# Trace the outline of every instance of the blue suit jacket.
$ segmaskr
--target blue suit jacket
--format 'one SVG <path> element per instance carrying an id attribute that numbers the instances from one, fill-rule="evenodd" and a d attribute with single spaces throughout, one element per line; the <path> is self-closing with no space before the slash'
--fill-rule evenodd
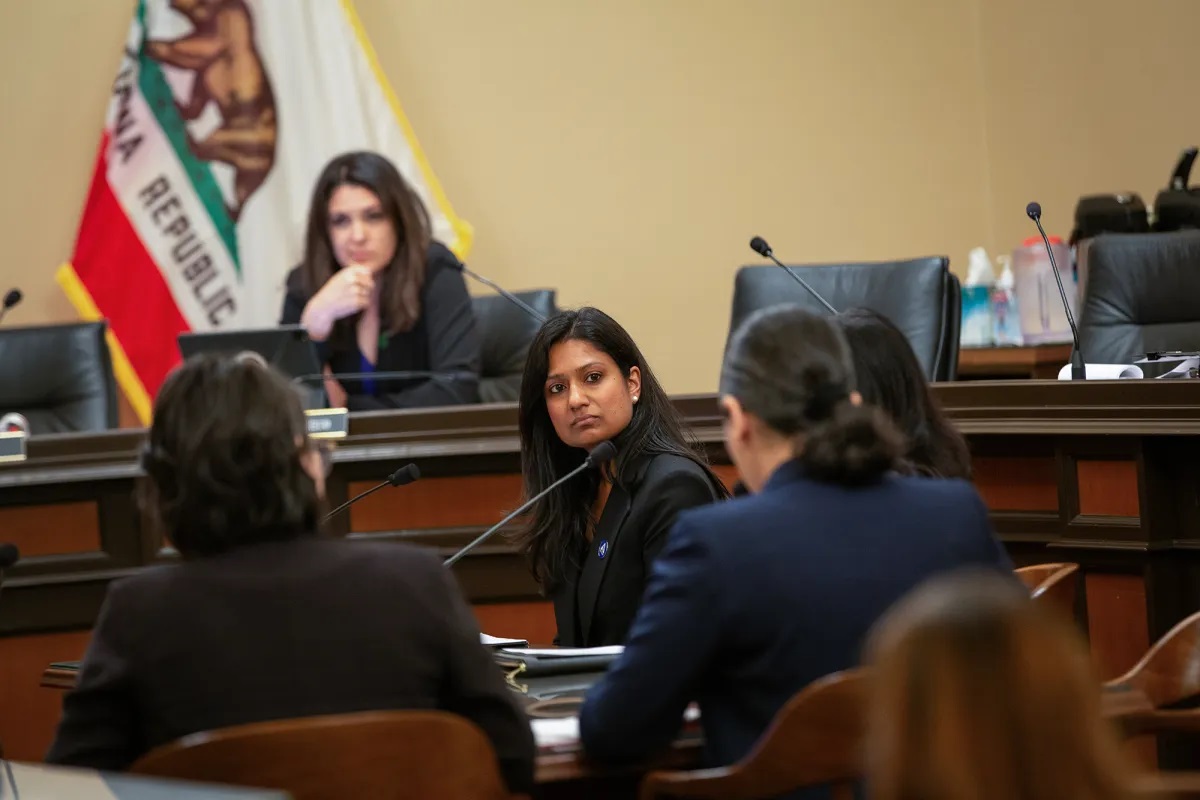
<path id="1" fill-rule="evenodd" d="M 781 466 L 759 494 L 685 512 L 678 519 L 654 568 L 622 657 L 589 693 L 580 714 L 581 737 L 588 755 L 603 761 L 639 760 L 666 746 L 680 730 L 682 714 L 690 701 L 699 702 L 709 766 L 727 765 L 745 756 L 786 701 L 814 679 L 858 664 L 865 634 L 886 609 L 910 589 L 935 573 L 967 565 L 991 566 L 1011 574 L 1012 564 L 993 534 L 985 505 L 966 481 L 888 476 L 879 484 L 853 490 L 808 479 L 797 461 Z"/>

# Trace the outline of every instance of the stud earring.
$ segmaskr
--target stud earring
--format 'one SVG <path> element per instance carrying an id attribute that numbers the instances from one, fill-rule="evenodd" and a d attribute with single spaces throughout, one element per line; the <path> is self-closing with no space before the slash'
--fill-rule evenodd
<path id="1" fill-rule="evenodd" d="M 633 403 L 637 403 L 639 399 L 639 396 L 636 396 L 636 395 L 632 397 L 632 401 Z"/>

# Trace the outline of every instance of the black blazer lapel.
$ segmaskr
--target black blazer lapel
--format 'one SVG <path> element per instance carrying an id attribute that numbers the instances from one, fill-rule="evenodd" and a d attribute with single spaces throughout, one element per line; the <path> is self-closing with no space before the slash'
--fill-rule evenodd
<path id="1" fill-rule="evenodd" d="M 585 559 L 578 586 L 580 641 L 586 644 L 590 633 L 591 625 L 604 573 L 611 560 L 622 527 L 631 507 L 631 495 L 618 485 L 614 485 L 598 522 Z"/>
<path id="2" fill-rule="evenodd" d="M 553 592 L 553 602 L 557 624 L 557 634 L 554 643 L 562 646 L 573 646 L 577 642 L 581 641 L 576 626 L 576 602 L 579 573 L 572 567 L 563 583 Z"/>

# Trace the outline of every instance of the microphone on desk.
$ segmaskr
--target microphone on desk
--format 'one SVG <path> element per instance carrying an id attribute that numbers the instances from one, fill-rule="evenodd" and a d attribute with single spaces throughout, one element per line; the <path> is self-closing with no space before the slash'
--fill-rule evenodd
<path id="1" fill-rule="evenodd" d="M 580 473 L 590 469 L 599 467 L 616 456 L 617 449 L 610 441 L 604 441 L 595 446 L 581 464 L 537 494 L 453 555 L 444 562 L 444 567 L 450 567 L 468 553 L 494 535 L 513 519 L 526 511 L 552 491 Z"/>
<path id="2" fill-rule="evenodd" d="M 798 283 L 804 288 L 831 313 L 837 315 L 837 310 L 803 279 L 790 268 L 777 259 L 768 243 L 761 236 L 756 236 L 751 239 L 750 248 L 760 255 L 772 261 L 786 272 Z"/>
<path id="3" fill-rule="evenodd" d="M 390 486 L 398 487 L 412 483 L 420 478 L 419 468 L 413 463 L 409 463 L 390 474 L 387 479 L 370 489 L 363 492 L 333 509 L 322 520 L 323 525 L 336 515 L 350 506 L 369 495 L 383 488 Z"/>
<path id="4" fill-rule="evenodd" d="M 26 436 L 30 436 L 30 424 L 27 418 L 22 414 L 15 412 L 10 412 L 0 416 L 0 433 L 20 433 Z"/>
<path id="5" fill-rule="evenodd" d="M 546 317 L 516 296 L 494 282 L 472 271 L 460 261 L 456 267 L 475 280 L 491 288 L 503 297 L 518 307 L 540 324 L 545 323 Z"/>
<path id="6" fill-rule="evenodd" d="M 1030 219 L 1034 221 L 1039 231 L 1051 264 L 1051 270 L 1054 276 L 1064 308 L 1073 339 L 1073 348 L 1070 362 L 1072 380 L 1086 380 L 1086 366 L 1081 350 L 1078 330 L 1063 283 L 1056 264 L 1053 251 L 1041 221 L 1042 208 L 1037 201 L 1028 203 L 1026 212 Z"/>
<path id="7" fill-rule="evenodd" d="M 1 322 L 10 309 L 20 303 L 23 298 L 21 290 L 17 288 L 13 288 L 5 295 L 2 306 L 0 304 L 0 320 Z"/>

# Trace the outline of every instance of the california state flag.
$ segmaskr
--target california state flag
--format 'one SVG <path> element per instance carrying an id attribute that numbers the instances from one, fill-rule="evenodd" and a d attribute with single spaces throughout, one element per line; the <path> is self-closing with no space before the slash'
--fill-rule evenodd
<path id="1" fill-rule="evenodd" d="M 279 319 L 286 272 L 300 260 L 310 193 L 319 171 L 331 157 L 348 150 L 371 149 L 388 156 L 423 197 L 434 223 L 434 234 L 462 257 L 470 244 L 471 228 L 453 213 L 381 71 L 350 0 L 140 0 L 112 91 L 93 177 L 71 262 L 58 269 L 58 280 L 84 319 L 109 319 L 111 348 L 118 380 L 142 422 L 149 422 L 152 398 L 169 370 L 179 362 L 178 333 L 271 326 Z"/>

